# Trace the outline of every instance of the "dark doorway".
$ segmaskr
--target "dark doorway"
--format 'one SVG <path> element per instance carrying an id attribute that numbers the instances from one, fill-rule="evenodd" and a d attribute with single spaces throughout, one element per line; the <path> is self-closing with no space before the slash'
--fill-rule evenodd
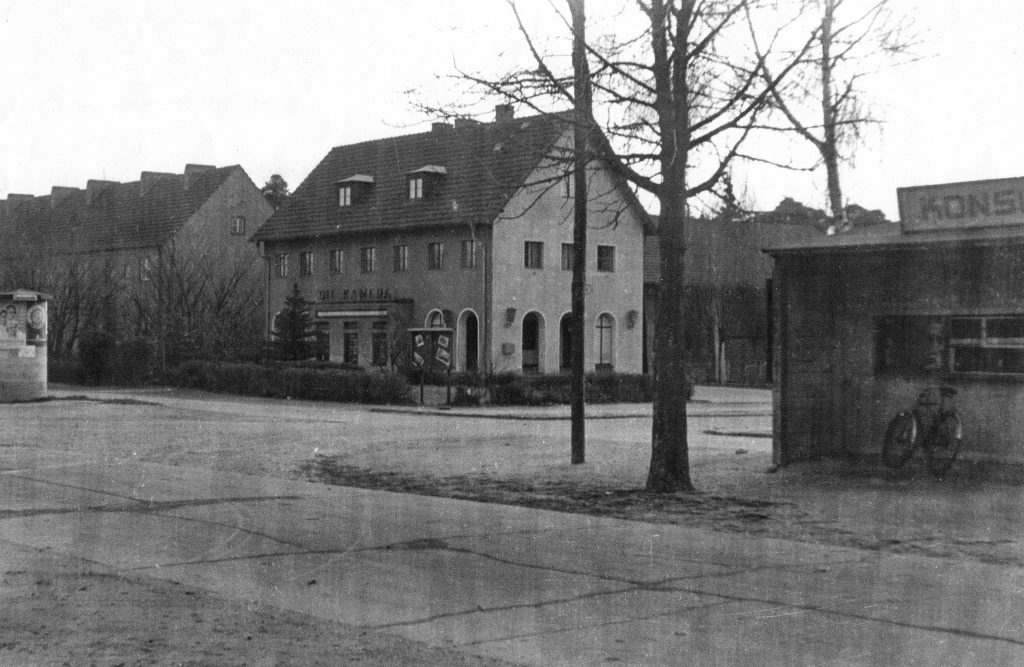
<path id="1" fill-rule="evenodd" d="M 524 317 L 522 327 L 522 365 L 524 373 L 539 373 L 539 363 L 540 323 L 539 316 L 535 313 L 531 312 Z"/>
<path id="2" fill-rule="evenodd" d="M 464 325 L 464 338 L 465 352 L 464 367 L 466 371 L 475 372 L 478 368 L 478 322 L 476 314 L 471 312 L 466 314 Z"/>
<path id="3" fill-rule="evenodd" d="M 571 370 L 572 362 L 572 339 L 571 335 L 572 325 L 572 318 L 571 314 L 566 314 L 561 318 L 560 327 L 560 371 L 567 372 Z"/>

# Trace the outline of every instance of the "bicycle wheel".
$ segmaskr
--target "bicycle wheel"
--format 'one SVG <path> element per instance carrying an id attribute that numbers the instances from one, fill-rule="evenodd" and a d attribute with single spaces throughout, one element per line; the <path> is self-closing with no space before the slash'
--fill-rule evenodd
<path id="1" fill-rule="evenodd" d="M 958 415 L 954 412 L 946 412 L 940 416 L 938 421 L 925 439 L 924 446 L 928 461 L 928 467 L 935 475 L 940 476 L 947 472 L 954 462 L 960 449 L 962 438 L 962 423 Z"/>
<path id="2" fill-rule="evenodd" d="M 892 468 L 899 468 L 908 462 L 913 454 L 919 431 L 917 420 L 913 412 L 908 410 L 901 412 L 894 417 L 887 428 L 883 444 L 882 453 L 883 463 Z"/>

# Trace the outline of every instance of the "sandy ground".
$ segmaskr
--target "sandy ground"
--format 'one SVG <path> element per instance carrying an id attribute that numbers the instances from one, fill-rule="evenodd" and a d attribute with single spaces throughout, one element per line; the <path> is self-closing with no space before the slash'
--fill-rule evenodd
<path id="1" fill-rule="evenodd" d="M 392 635 L 352 628 L 277 609 L 248 606 L 226 601 L 203 591 L 145 577 L 129 577 L 113 574 L 98 566 L 51 554 L 18 549 L 4 544 L 4 564 L 0 586 L 0 664 L 9 665 L 391 665 L 402 664 L 499 665 L 504 663 L 469 658 L 454 651 L 436 650 Z"/>
<path id="2" fill-rule="evenodd" d="M 958 462 L 946 479 L 936 479 L 914 461 L 901 471 L 837 461 L 801 464 L 770 473 L 770 416 L 712 415 L 714 406 L 743 410 L 768 397 L 766 391 L 703 389 L 706 402 L 694 404 L 689 433 L 692 478 L 700 493 L 692 496 L 652 497 L 641 493 L 650 457 L 650 418 L 594 419 L 587 424 L 587 464 L 570 466 L 568 421 L 497 419 L 381 412 L 362 406 L 252 399 L 158 389 L 133 393 L 126 403 L 115 394 L 89 393 L 103 400 L 50 402 L 21 408 L 19 421 L 0 420 L 0 447 L 7 438 L 22 439 L 19 430 L 39 444 L 39 456 L 56 447 L 90 458 L 138 457 L 147 461 L 500 502 L 658 522 L 666 522 L 830 544 L 1024 565 L 1024 548 L 1019 529 L 1024 490 L 1020 469 L 982 468 Z"/>
<path id="3" fill-rule="evenodd" d="M 831 544 L 964 560 L 1024 565 L 1019 519 L 1024 486 L 1018 476 L 958 465 L 947 479 L 937 480 L 913 464 L 901 473 L 843 462 L 815 463 L 767 472 L 770 467 L 770 416 L 703 416 L 690 419 L 692 475 L 699 494 L 653 497 L 641 492 L 649 458 L 649 417 L 595 420 L 588 424 L 587 464 L 569 465 L 568 422 L 551 420 L 480 419 L 376 412 L 364 407 L 288 401 L 269 401 L 156 389 L 130 393 L 60 388 L 48 402 L 0 406 L 0 444 L 12 466 L 39 467 L 72 459 L 115 463 L 130 458 L 176 465 L 499 502 Z M 91 564 L 5 545 L 0 563 L 0 664 L 490 664 L 381 635 L 272 609 L 249 609 L 198 591 L 144 578 L 120 577 Z"/>

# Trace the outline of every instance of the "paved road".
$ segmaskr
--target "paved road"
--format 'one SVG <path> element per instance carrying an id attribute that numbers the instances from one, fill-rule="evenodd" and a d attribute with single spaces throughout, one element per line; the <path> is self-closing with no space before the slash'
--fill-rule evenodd
<path id="1" fill-rule="evenodd" d="M 1024 660 L 1024 573 L 1018 569 L 878 553 L 509 507 L 342 488 L 116 458 L 86 460 L 72 453 L 45 457 L 10 444 L 0 450 L 3 490 L 0 541 L 56 550 L 121 571 L 185 583 L 252 605 L 269 605 L 390 632 L 422 642 L 525 664 L 1021 664 Z"/>

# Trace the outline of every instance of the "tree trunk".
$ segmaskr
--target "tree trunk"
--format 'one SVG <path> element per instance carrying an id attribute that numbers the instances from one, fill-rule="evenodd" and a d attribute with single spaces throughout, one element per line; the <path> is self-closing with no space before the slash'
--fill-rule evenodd
<path id="1" fill-rule="evenodd" d="M 655 328 L 654 399 L 652 433 L 652 452 L 646 490 L 656 493 L 693 492 L 689 471 L 686 406 L 688 385 L 684 357 L 684 264 L 687 200 L 686 171 L 690 138 L 687 45 L 694 0 L 685 0 L 674 10 L 662 0 L 652 0 L 649 12 L 654 60 L 655 103 L 659 121 L 661 182 L 659 190 L 660 216 L 657 233 L 660 246 L 659 306 Z M 670 17 L 676 28 L 670 59 L 667 29 Z"/>
<path id="2" fill-rule="evenodd" d="M 822 58 L 820 67 L 822 91 L 822 117 L 824 140 L 821 146 L 822 157 L 826 171 L 829 202 L 834 225 L 840 230 L 845 230 L 849 227 L 844 207 L 839 174 L 837 119 L 833 87 L 831 43 L 834 20 L 835 0 L 826 0 L 821 29 Z"/>
<path id="3" fill-rule="evenodd" d="M 683 280 L 685 224 L 685 215 L 671 211 L 665 213 L 663 209 L 658 228 L 661 276 L 659 288 L 659 304 L 655 329 L 654 398 L 652 436 L 652 453 L 646 490 L 657 493 L 688 492 L 693 490 L 689 472 L 686 405 L 688 386 L 684 357 L 685 347 L 683 332 L 684 313 L 683 304 Z"/>

